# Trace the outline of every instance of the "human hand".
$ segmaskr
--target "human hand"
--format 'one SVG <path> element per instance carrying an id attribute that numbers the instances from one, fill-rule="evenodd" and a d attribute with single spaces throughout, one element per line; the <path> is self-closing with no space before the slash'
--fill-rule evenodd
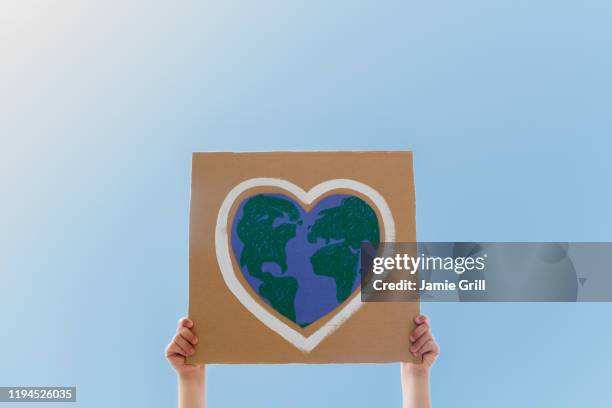
<path id="1" fill-rule="evenodd" d="M 414 319 L 417 326 L 410 335 L 410 352 L 416 357 L 422 357 L 422 363 L 402 363 L 402 370 L 411 371 L 417 373 L 428 373 L 430 369 L 435 362 L 440 352 L 439 347 L 432 334 L 428 317 L 424 315 L 419 315 Z"/>
<path id="2" fill-rule="evenodd" d="M 180 319 L 176 334 L 170 343 L 166 348 L 165 355 L 170 364 L 176 371 L 179 377 L 186 379 L 189 378 L 196 378 L 204 373 L 204 365 L 196 365 L 186 364 L 185 359 L 195 353 L 195 346 L 198 342 L 198 339 L 192 331 L 194 323 L 187 317 Z"/>

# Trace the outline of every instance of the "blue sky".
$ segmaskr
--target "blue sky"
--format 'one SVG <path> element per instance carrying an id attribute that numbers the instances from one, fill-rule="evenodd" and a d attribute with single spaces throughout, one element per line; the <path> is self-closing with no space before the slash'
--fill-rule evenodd
<path id="1" fill-rule="evenodd" d="M 423 241 L 611 241 L 611 132 L 612 56 L 610 46 L 612 6 L 606 1 L 562 2 L 545 1 L 323 2 L 240 1 L 212 2 L 47 2 L 27 0 L 0 5 L 0 31 L 3 56 L 0 71 L 0 183 L 3 187 L 0 216 L 0 299 L 2 385 L 77 385 L 79 406 L 170 406 L 176 398 L 175 378 L 161 355 L 187 305 L 187 239 L 191 152 L 196 151 L 413 149 L 417 202 L 417 237 Z M 611 304 L 424 304 L 443 352 L 432 373 L 433 400 L 437 406 L 607 406 L 612 399 L 607 385 L 612 359 Z M 399 406 L 399 368 L 395 365 L 297 366 L 215 366 L 209 371 L 210 406 Z"/>

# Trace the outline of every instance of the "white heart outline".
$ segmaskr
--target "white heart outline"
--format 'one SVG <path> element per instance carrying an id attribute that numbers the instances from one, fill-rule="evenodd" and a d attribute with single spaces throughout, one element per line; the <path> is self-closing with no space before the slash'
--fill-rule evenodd
<path id="1" fill-rule="evenodd" d="M 278 187 L 291 193 L 305 204 L 309 205 L 326 192 L 339 189 L 346 189 L 358 192 L 369 198 L 376 206 L 382 219 L 385 233 L 384 242 L 395 242 L 395 225 L 390 209 L 382 195 L 366 184 L 350 179 L 333 179 L 320 183 L 307 192 L 291 182 L 283 179 L 262 177 L 249 179 L 238 184 L 228 193 L 219 209 L 215 233 L 215 243 L 217 260 L 223 277 L 226 284 L 235 297 L 257 318 L 269 328 L 302 351 L 307 353 L 311 351 L 325 338 L 338 328 L 363 305 L 359 296 L 355 296 L 330 319 L 318 329 L 309 336 L 305 336 L 279 319 L 268 311 L 251 296 L 238 279 L 231 259 L 228 234 L 228 221 L 231 208 L 236 199 L 246 190 L 256 187 L 267 186 Z"/>

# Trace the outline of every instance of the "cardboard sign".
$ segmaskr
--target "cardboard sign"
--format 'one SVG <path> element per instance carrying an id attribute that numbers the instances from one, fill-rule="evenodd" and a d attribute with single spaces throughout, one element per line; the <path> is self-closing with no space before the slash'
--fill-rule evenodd
<path id="1" fill-rule="evenodd" d="M 190 219 L 190 264 L 189 315 L 195 324 L 194 330 L 200 339 L 190 363 L 333 363 L 411 361 L 408 338 L 419 310 L 418 302 L 369 303 L 361 301 L 359 263 L 360 247 L 363 242 L 376 246 L 381 242 L 412 242 L 416 240 L 414 183 L 411 152 L 276 152 L 272 153 L 194 153 L 193 160 Z"/>

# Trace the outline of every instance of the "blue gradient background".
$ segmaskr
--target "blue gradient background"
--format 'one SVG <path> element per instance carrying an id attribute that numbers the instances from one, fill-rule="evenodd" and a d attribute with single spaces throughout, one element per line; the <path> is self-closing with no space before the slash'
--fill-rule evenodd
<path id="1" fill-rule="evenodd" d="M 215 150 L 412 149 L 415 153 L 418 237 L 423 241 L 612 240 L 611 189 L 612 2 L 606 1 L 557 1 L 303 2 L 259 1 L 191 2 L 39 1 L 4 2 L 0 7 L 0 274 L 0 385 L 77 385 L 79 402 L 70 406 L 173 406 L 176 396 L 175 376 L 161 355 L 187 303 L 187 238 L 191 151 Z M 609 383 L 612 361 L 612 304 L 425 304 L 443 352 L 431 375 L 435 406 L 506 407 L 527 406 L 600 407 L 612 405 Z M 343 366 L 213 366 L 209 371 L 210 406 L 285 407 L 400 406 L 399 371 L 397 365 L 347 365 Z"/>

